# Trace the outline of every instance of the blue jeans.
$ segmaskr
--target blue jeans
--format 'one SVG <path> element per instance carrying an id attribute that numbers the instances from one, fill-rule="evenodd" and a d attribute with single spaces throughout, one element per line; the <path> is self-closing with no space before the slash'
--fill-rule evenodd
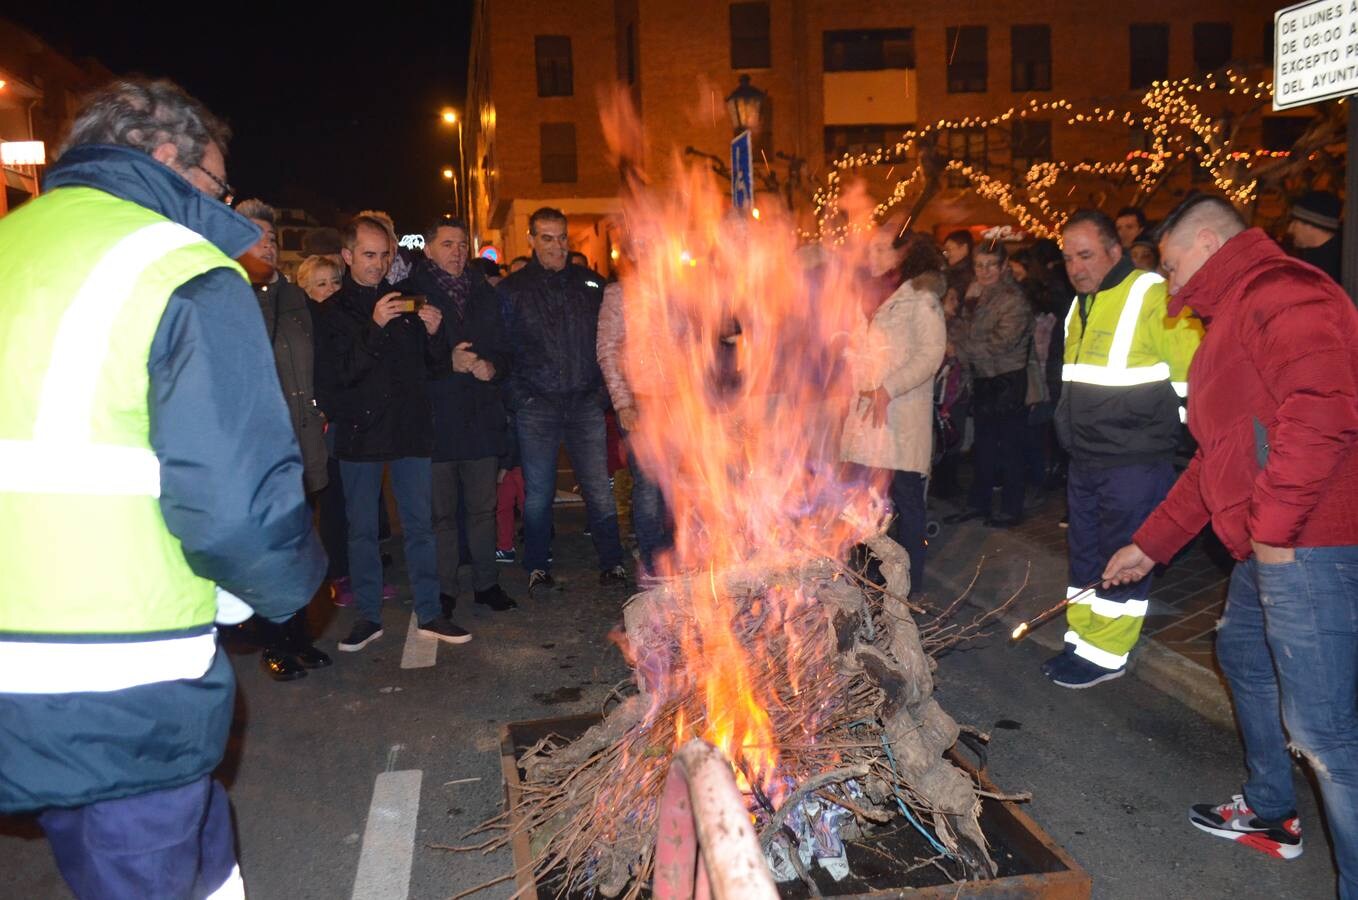
<path id="1" fill-rule="evenodd" d="M 1341 898 L 1358 898 L 1358 546 L 1297 548 L 1295 562 L 1263 565 L 1252 559 L 1237 564 L 1232 574 L 1227 603 L 1217 634 L 1217 657 L 1230 686 L 1249 773 L 1243 793 L 1251 809 L 1261 818 L 1280 819 L 1296 810 L 1289 745 L 1308 760 L 1320 786 L 1339 869 Z"/>
<path id="2" fill-rule="evenodd" d="M 378 542 L 378 511 L 384 466 L 390 466 L 391 482 L 401 522 L 407 567 L 418 621 L 423 624 L 441 616 L 435 542 L 431 525 L 432 513 L 431 459 L 425 457 L 407 457 L 385 462 L 362 462 L 340 461 L 348 525 L 348 545 L 351 586 L 359 612 L 368 621 L 381 623 L 382 566 Z"/>
<path id="3" fill-rule="evenodd" d="M 240 877 L 236 867 L 235 844 L 228 801 L 222 785 L 206 774 L 184 786 L 94 803 L 71 809 L 50 809 L 38 816 L 62 875 L 77 897 L 112 898 L 116 900 L 159 897 L 205 897 Z"/>
<path id="4" fill-rule="evenodd" d="M 659 484 L 648 476 L 633 457 L 628 463 L 633 476 L 632 501 L 632 520 L 643 569 L 647 575 L 655 575 L 654 563 L 656 555 L 672 547 L 673 539 L 668 519 L 668 510 Z"/>
<path id="5" fill-rule="evenodd" d="M 527 570 L 549 570 L 553 502 L 555 498 L 558 451 L 563 439 L 585 502 L 589 526 L 601 570 L 608 570 L 622 564 L 623 552 L 620 540 L 616 506 L 609 483 L 605 415 L 592 394 L 569 396 L 556 403 L 541 397 L 531 398 L 516 411 L 516 427 L 525 485 L 525 552 L 524 565 Z"/>
<path id="6" fill-rule="evenodd" d="M 892 470 L 889 493 L 894 510 L 895 518 L 891 530 L 891 536 L 908 552 L 910 564 L 910 592 L 912 596 L 923 591 L 925 560 L 927 549 L 926 529 L 927 525 L 927 477 L 920 473 L 910 471 Z"/>

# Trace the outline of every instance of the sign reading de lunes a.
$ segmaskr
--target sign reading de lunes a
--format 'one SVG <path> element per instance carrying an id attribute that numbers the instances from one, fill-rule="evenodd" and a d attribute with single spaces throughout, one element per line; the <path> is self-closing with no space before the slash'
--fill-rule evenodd
<path id="1" fill-rule="evenodd" d="M 1330 99 L 1358 92 L 1358 0 L 1311 0 L 1278 11 L 1275 15 L 1274 91 L 1273 109 L 1280 110 Z"/>

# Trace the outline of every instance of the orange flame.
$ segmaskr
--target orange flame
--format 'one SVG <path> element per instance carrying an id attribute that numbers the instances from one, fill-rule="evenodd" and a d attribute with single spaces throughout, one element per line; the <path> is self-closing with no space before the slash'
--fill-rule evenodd
<path id="1" fill-rule="evenodd" d="M 881 484 L 846 475 L 839 458 L 839 433 L 855 396 L 842 357 L 849 335 L 863 314 L 853 252 L 822 253 L 819 247 L 799 248 L 791 216 L 767 200 L 757 221 L 733 211 L 707 170 L 683 166 L 676 157 L 667 186 L 652 186 L 641 168 L 641 131 L 625 97 L 603 98 L 605 131 L 624 179 L 623 212 L 629 260 L 621 279 L 625 322 L 624 372 L 638 399 L 639 422 L 629 438 L 629 449 L 643 470 L 660 485 L 674 522 L 674 549 L 656 562 L 659 576 L 687 576 L 694 586 L 687 615 L 677 623 L 683 671 L 670 677 L 703 699 L 702 716 L 680 717 L 676 729 L 700 734 L 724 751 L 736 767 L 773 797 L 778 760 L 773 722 L 781 703 L 765 675 L 778 664 L 764 653 L 769 641 L 800 648 L 800 636 L 785 632 L 788 610 L 811 601 L 799 591 L 767 590 L 758 598 L 727 596 L 724 574 L 788 570 L 818 557 L 834 557 L 879 528 L 883 511 Z M 807 673 L 791 670 L 785 679 L 796 688 Z M 788 652 L 783 661 L 801 659 L 801 653 Z"/>

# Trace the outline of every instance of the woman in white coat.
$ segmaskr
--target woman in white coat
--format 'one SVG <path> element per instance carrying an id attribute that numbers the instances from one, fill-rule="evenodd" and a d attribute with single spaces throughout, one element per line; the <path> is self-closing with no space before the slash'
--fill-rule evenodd
<path id="1" fill-rule="evenodd" d="M 911 594 L 922 589 L 925 557 L 926 495 L 933 450 L 933 379 L 943 360 L 947 333 L 940 300 L 946 288 L 943 258 L 929 237 L 912 232 L 899 239 L 893 227 L 878 229 L 869 245 L 869 288 L 865 293 L 864 315 L 852 335 L 847 360 L 857 396 L 845 423 L 842 459 L 867 467 L 890 471 L 890 497 L 895 511 L 894 538 L 908 551 L 911 561 Z M 878 306 L 881 284 L 900 283 Z"/>

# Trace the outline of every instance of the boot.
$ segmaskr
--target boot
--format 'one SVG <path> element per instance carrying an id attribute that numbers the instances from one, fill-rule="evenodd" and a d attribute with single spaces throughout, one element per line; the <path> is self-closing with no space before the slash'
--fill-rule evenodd
<path id="1" fill-rule="evenodd" d="M 261 663 L 266 673 L 275 681 L 291 681 L 305 677 L 307 672 L 292 651 L 287 623 L 281 624 L 256 616 L 257 626 L 264 648 L 261 653 Z"/>
<path id="2" fill-rule="evenodd" d="M 330 666 L 333 662 L 328 655 L 314 647 L 307 628 L 306 609 L 304 608 L 295 613 L 283 626 L 286 632 L 289 652 L 304 669 L 314 669 Z"/>

